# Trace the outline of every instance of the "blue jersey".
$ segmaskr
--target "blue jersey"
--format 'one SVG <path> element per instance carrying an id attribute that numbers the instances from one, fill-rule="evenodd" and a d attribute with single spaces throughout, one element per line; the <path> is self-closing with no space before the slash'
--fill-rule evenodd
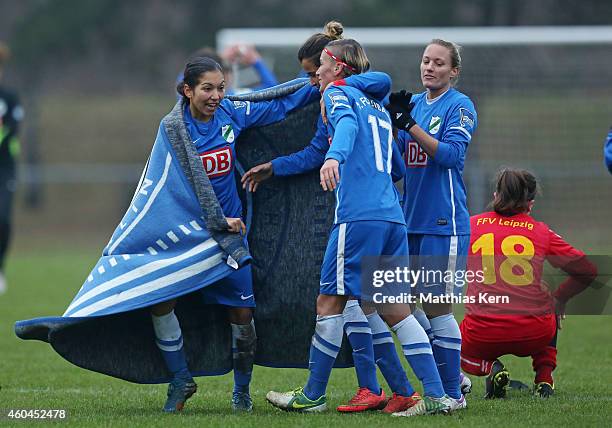
<path id="1" fill-rule="evenodd" d="M 470 235 L 470 220 L 467 206 L 465 185 L 462 176 L 466 151 L 477 125 L 477 115 L 472 101 L 465 95 L 451 87 L 447 92 L 428 102 L 426 93 L 413 95 L 412 100 L 415 104 L 411 114 L 419 126 L 437 140 L 439 144 L 434 158 L 430 158 L 406 131 L 399 131 L 398 141 L 403 152 L 407 168 L 404 184 L 403 207 L 409 234 L 459 235 Z"/>
<path id="2" fill-rule="evenodd" d="M 319 116 L 316 133 L 309 145 L 300 151 L 289 155 L 276 158 L 271 162 L 275 176 L 285 176 L 303 173 L 320 167 L 323 163 L 330 144 L 328 130 Z M 344 79 L 344 84 L 358 89 L 377 100 L 381 100 L 389 93 L 391 85 L 391 79 L 386 73 L 378 72 L 369 72 L 351 76 Z"/>
<path id="3" fill-rule="evenodd" d="M 203 163 L 204 169 L 212 185 L 225 216 L 236 218 L 241 216 L 242 212 L 241 202 L 238 195 L 234 173 L 235 157 L 235 141 L 243 130 L 251 127 L 262 126 L 277 122 L 285 118 L 288 113 L 319 98 L 318 90 L 310 86 L 305 86 L 294 93 L 285 97 L 263 102 L 233 101 L 224 98 L 211 120 L 207 122 L 198 121 L 191 116 L 189 105 L 185 106 L 184 116 L 186 127 Z"/>
<path id="4" fill-rule="evenodd" d="M 340 180 L 336 190 L 335 224 L 365 220 L 378 220 L 405 224 L 404 217 L 399 204 L 399 196 L 391 178 L 393 152 L 400 156 L 396 145 L 393 140 L 391 120 L 388 113 L 380 103 L 368 97 L 360 90 L 347 86 L 331 86 L 324 94 L 330 134 L 332 138 L 331 145 L 325 159 L 336 159 L 340 164 L 339 168 Z"/>
<path id="5" fill-rule="evenodd" d="M 612 174 L 612 127 L 611 127 L 608 134 L 605 144 L 604 149 L 604 153 L 605 163 L 610 173 Z"/>

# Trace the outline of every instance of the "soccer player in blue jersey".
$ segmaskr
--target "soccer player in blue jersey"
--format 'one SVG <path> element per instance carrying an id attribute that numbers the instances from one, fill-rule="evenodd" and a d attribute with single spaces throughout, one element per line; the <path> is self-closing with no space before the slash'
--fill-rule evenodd
<path id="1" fill-rule="evenodd" d="M 335 191 L 337 201 L 334 221 L 322 267 L 315 333 L 312 339 L 309 365 L 310 375 L 306 386 L 287 393 L 270 391 L 266 398 L 273 405 L 284 410 L 311 412 L 323 411 L 327 408 L 325 392 L 331 371 L 342 341 L 344 320 L 342 316 L 350 297 L 361 298 L 360 273 L 361 257 L 368 255 L 391 255 L 408 258 L 405 224 L 397 193 L 391 178 L 393 148 L 392 129 L 389 115 L 382 105 L 356 88 L 332 85 L 323 93 L 332 143 L 320 172 L 321 185 L 324 190 Z M 411 314 L 407 305 L 397 305 L 388 316 L 397 318 L 394 328 L 404 347 L 411 350 L 409 360 L 430 383 L 437 385 L 439 399 L 444 394 L 426 334 Z M 339 78 L 362 73 L 370 68 L 364 51 L 355 40 L 333 41 L 322 51 L 317 75 L 322 89 Z M 385 394 L 377 383 L 372 334 L 363 334 L 360 338 L 364 353 L 357 368 L 360 388 L 347 405 L 338 406 L 338 411 L 347 412 L 381 409 L 385 406 Z M 412 405 L 406 412 L 420 414 L 446 410 L 447 406 L 442 400 L 422 399 L 413 391 Z"/>
<path id="2" fill-rule="evenodd" d="M 224 99 L 225 83 L 222 67 L 210 58 L 194 58 L 186 65 L 182 81 L 176 89 L 183 99 L 185 126 L 201 158 L 206 173 L 211 183 L 228 223 L 228 231 L 245 234 L 245 226 L 241 218 L 242 209 L 234 178 L 235 140 L 242 131 L 251 127 L 267 125 L 284 119 L 289 112 L 319 98 L 318 90 L 307 85 L 287 97 L 264 102 L 234 102 Z M 231 325 L 234 366 L 234 390 L 232 400 L 233 409 L 239 411 L 252 411 L 252 404 L 249 389 L 256 343 L 256 337 L 252 314 L 255 303 L 252 284 L 251 268 L 247 265 L 229 276 L 201 290 L 206 303 L 227 305 Z M 157 344 L 169 370 L 174 375 L 168 390 L 168 397 L 163 410 L 169 413 L 182 410 L 184 403 L 197 389 L 186 363 L 180 326 L 174 312 L 175 300 L 158 304 L 152 307 L 152 318 Z"/>
<path id="3" fill-rule="evenodd" d="M 466 192 L 462 177 L 467 147 L 477 126 L 477 113 L 469 97 L 453 88 L 461 70 L 461 60 L 458 46 L 454 43 L 434 38 L 424 51 L 420 67 L 422 84 L 427 91 L 415 95 L 402 91 L 391 95 L 389 109 L 394 125 L 399 128 L 398 141 L 404 153 L 407 167 L 404 183 L 403 207 L 408 230 L 408 237 L 411 256 L 420 256 L 427 269 L 444 272 L 465 270 L 470 236 L 470 220 L 466 200 Z M 459 327 L 452 313 L 452 303 L 446 303 L 443 298 L 441 302 L 423 303 L 425 314 L 420 310 L 415 311 L 415 315 L 430 337 L 445 391 L 453 400 L 453 409 L 466 407 L 466 402 L 460 388 L 460 360 L 461 338 Z M 449 296 L 460 293 L 461 289 L 452 282 L 440 283 L 418 283 L 417 290 L 421 295 Z"/>
<path id="4" fill-rule="evenodd" d="M 363 309 L 357 300 L 351 299 L 347 303 L 343 312 L 345 330 L 353 351 L 353 357 L 360 387 L 367 384 L 367 376 L 361 375 L 368 372 L 369 363 L 369 355 L 362 343 L 364 337 L 373 336 L 375 362 L 394 393 L 382 412 L 394 413 L 406 410 L 414 404 L 412 397 L 414 390 L 410 384 L 396 351 L 392 335 L 385 321 L 392 327 L 399 321 L 393 318 L 383 320 L 375 308 L 366 305 Z M 273 175 L 286 176 L 303 173 L 322 166 L 329 147 L 329 132 L 320 117 L 316 133 L 309 145 L 299 152 L 276 158 L 271 161 L 252 168 L 242 176 L 243 187 L 255 192 L 260 183 Z M 340 39 L 344 28 L 340 23 L 333 21 L 326 24 L 323 33 L 314 34 L 299 49 L 298 58 L 304 70 L 310 77 L 312 85 L 319 86 L 319 80 L 316 75 L 316 71 L 320 66 L 321 53 L 329 42 Z M 378 72 L 368 72 L 363 74 L 351 75 L 333 84 L 353 86 L 375 100 L 381 100 L 390 92 L 391 80 L 386 74 Z M 394 181 L 404 177 L 405 169 L 399 155 L 392 157 L 392 176 Z M 427 379 L 425 393 L 430 396 L 436 396 L 438 390 L 435 386 L 438 382 Z M 352 409 L 357 409 L 361 406 L 355 404 Z M 419 368 L 415 371 L 421 376 Z"/>

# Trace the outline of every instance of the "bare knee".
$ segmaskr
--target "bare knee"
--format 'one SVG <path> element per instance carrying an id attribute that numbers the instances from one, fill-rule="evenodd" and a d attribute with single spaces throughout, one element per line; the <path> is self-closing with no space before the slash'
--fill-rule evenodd
<path id="1" fill-rule="evenodd" d="M 376 311 L 376 307 L 374 304 L 366 302 L 362 302 L 361 307 L 361 308 L 365 315 L 369 315 L 375 312 Z"/>
<path id="2" fill-rule="evenodd" d="M 249 324 L 253 318 L 253 312 L 252 308 L 246 307 L 229 307 L 228 313 L 229 321 L 234 324 L 238 324 L 242 325 Z"/>
<path id="3" fill-rule="evenodd" d="M 152 315 L 157 316 L 162 316 L 167 314 L 171 312 L 175 307 L 176 303 L 176 299 L 172 299 L 167 301 L 156 304 L 151 307 L 151 311 Z"/>
<path id="4" fill-rule="evenodd" d="M 328 295 L 324 295 L 320 294 L 317 299 L 317 315 L 322 316 L 337 315 L 342 313 L 348 299 L 348 296 Z"/>
<path id="5" fill-rule="evenodd" d="M 448 314 L 452 314 L 452 303 L 423 303 L 423 309 L 429 319 Z"/>
<path id="6" fill-rule="evenodd" d="M 381 317 L 390 328 L 403 320 L 411 314 L 410 306 L 406 304 L 384 304 L 377 308 Z"/>

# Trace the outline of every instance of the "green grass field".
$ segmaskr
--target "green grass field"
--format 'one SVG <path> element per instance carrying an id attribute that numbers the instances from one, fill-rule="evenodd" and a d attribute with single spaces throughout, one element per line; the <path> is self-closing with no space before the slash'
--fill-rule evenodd
<path id="1" fill-rule="evenodd" d="M 179 421 L 180 425 L 237 427 L 256 426 L 269 428 L 291 426 L 397 426 L 411 424 L 422 426 L 487 426 L 609 426 L 612 415 L 612 336 L 609 317 L 583 316 L 568 317 L 559 340 L 559 366 L 556 372 L 556 396 L 548 401 L 537 400 L 528 394 L 511 394 L 507 400 L 486 401 L 481 398 L 484 392 L 484 380 L 472 378 L 475 390 L 468 398 L 469 407 L 450 416 L 430 416 L 409 420 L 373 413 L 357 415 L 342 415 L 332 411 L 318 415 L 287 414 L 274 409 L 264 401 L 267 390 L 287 390 L 303 384 L 307 375 L 306 370 L 255 368 L 252 389 L 256 409 L 252 415 L 232 415 L 229 404 L 232 381 L 231 375 L 197 379 L 199 390 L 180 415 L 163 415 L 160 410 L 165 398 L 165 385 L 136 385 L 78 368 L 65 361 L 45 343 L 20 341 L 13 335 L 13 323 L 17 320 L 50 315 L 60 315 L 72 298 L 98 257 L 95 252 L 76 252 L 53 255 L 17 250 L 10 259 L 8 269 L 9 291 L 0 297 L 0 408 L 4 414 L 10 409 L 66 409 L 69 415 L 67 420 L 57 423 L 78 426 L 171 426 Z M 334 370 L 328 391 L 331 407 L 348 400 L 355 390 L 355 376 L 352 369 Z M 504 362 L 509 367 L 512 377 L 532 383 L 530 360 L 505 357 Z M 3 419 L 0 415 L 0 425 L 21 426 L 32 422 Z"/>

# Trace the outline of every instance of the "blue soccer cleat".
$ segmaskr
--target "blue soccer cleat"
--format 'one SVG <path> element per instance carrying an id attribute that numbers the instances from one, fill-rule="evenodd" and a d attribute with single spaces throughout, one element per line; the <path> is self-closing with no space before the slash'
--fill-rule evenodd
<path id="1" fill-rule="evenodd" d="M 187 399 L 189 399 L 197 390 L 197 385 L 192 378 L 190 382 L 179 378 L 174 378 L 168 386 L 167 399 L 162 411 L 167 412 L 167 413 L 178 412 L 182 410 Z"/>
<path id="2" fill-rule="evenodd" d="M 233 394 L 231 403 L 232 405 L 232 410 L 236 412 L 252 412 L 253 406 L 252 400 L 248 392 L 242 392 L 235 391 Z"/>

